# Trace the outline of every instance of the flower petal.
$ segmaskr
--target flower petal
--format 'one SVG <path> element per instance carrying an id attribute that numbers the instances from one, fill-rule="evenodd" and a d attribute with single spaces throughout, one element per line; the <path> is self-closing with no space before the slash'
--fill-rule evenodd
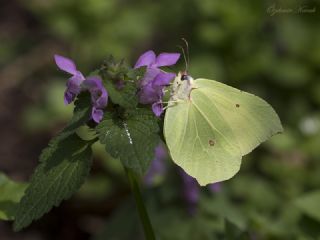
<path id="1" fill-rule="evenodd" d="M 55 62 L 59 69 L 68 73 L 73 74 L 71 75 L 76 75 L 78 72 L 75 64 L 71 59 L 55 54 L 54 56 Z"/>
<path id="2" fill-rule="evenodd" d="M 155 155 L 153 161 L 152 161 L 148 171 L 145 176 L 144 179 L 144 183 L 148 186 L 150 186 L 154 184 L 159 177 L 163 177 L 167 170 L 166 165 L 164 160 L 168 157 L 168 153 L 166 148 L 163 143 L 160 143 L 155 149 Z"/>
<path id="3" fill-rule="evenodd" d="M 92 111 L 91 116 L 93 120 L 97 123 L 98 123 L 102 120 L 104 112 L 103 114 L 103 110 L 95 108 L 96 107 L 92 107 Z"/>
<path id="4" fill-rule="evenodd" d="M 197 204 L 199 200 L 200 195 L 200 188 L 196 180 L 190 176 L 181 169 L 180 168 L 180 173 L 182 177 L 183 183 L 183 194 L 184 198 L 188 205 L 188 210 L 191 215 L 194 215 L 196 211 L 197 207 Z"/>
<path id="5" fill-rule="evenodd" d="M 170 66 L 176 64 L 176 63 L 180 57 L 180 54 L 178 53 L 162 53 L 156 58 L 155 63 L 155 64 L 157 67 L 166 66 Z"/>
<path id="6" fill-rule="evenodd" d="M 219 182 L 211 184 L 210 185 L 209 183 L 208 188 L 212 193 L 216 193 L 221 191 L 222 186 L 220 185 L 223 185 Z"/>
<path id="7" fill-rule="evenodd" d="M 159 101 L 152 104 L 152 110 L 157 117 L 160 117 L 164 110 L 163 108 L 163 104 L 162 101 Z"/>
<path id="8" fill-rule="evenodd" d="M 103 87 L 102 81 L 100 77 L 96 76 L 89 76 L 91 77 L 87 77 L 87 78 L 83 83 L 84 88 L 90 91 L 90 89 L 101 88 Z"/>
<path id="9" fill-rule="evenodd" d="M 146 85 L 140 90 L 139 95 L 139 102 L 143 104 L 151 104 L 156 102 L 160 100 L 158 99 L 161 99 L 163 94 L 161 89 L 154 88 L 152 85 L 152 83 L 148 83 L 150 84 Z"/>
<path id="10" fill-rule="evenodd" d="M 162 143 L 158 145 L 155 149 L 155 157 L 159 159 L 166 159 L 168 156 L 168 151 L 164 144 L 163 145 Z"/>
<path id="11" fill-rule="evenodd" d="M 155 62 L 156 57 L 155 53 L 151 50 L 150 50 L 146 52 L 140 56 L 135 65 L 134 68 L 138 68 L 142 66 L 149 66 Z"/>
<path id="12" fill-rule="evenodd" d="M 88 90 L 90 92 L 91 96 L 92 104 L 97 108 L 103 108 L 107 105 L 108 99 L 108 95 L 107 91 L 103 86 L 101 78 L 96 76 L 91 76 L 93 77 L 88 77 L 83 83 L 84 88 Z"/>
<path id="13" fill-rule="evenodd" d="M 153 87 L 165 86 L 169 84 L 172 79 L 176 76 L 174 73 L 168 73 L 161 71 L 155 78 L 153 82 L 152 81 Z"/>
<path id="14" fill-rule="evenodd" d="M 144 76 L 140 81 L 140 86 L 144 86 L 152 82 L 155 78 L 161 71 L 159 68 L 147 68 L 147 69 Z"/>
<path id="15" fill-rule="evenodd" d="M 78 92 L 79 94 L 81 90 L 81 86 L 80 88 L 82 82 L 83 82 L 82 76 L 78 75 L 75 75 L 73 76 L 68 80 L 67 85 L 66 83 L 68 89 L 78 94 Z"/>
<path id="16" fill-rule="evenodd" d="M 187 201 L 191 203 L 197 203 L 197 202 L 199 198 L 199 186 L 195 179 L 190 176 L 187 174 L 182 170 L 183 171 L 180 171 L 182 178 L 184 186 L 184 195 Z"/>
<path id="17" fill-rule="evenodd" d="M 64 94 L 64 101 L 65 105 L 67 105 L 74 101 L 74 100 L 76 96 L 76 94 L 71 91 L 70 92 L 67 88 Z"/>
<path id="18" fill-rule="evenodd" d="M 66 85 L 67 85 L 67 88 L 64 95 L 64 101 L 66 105 L 69 104 L 74 101 L 75 97 L 81 92 L 81 84 L 83 80 L 82 77 L 84 76 L 80 75 L 75 75 L 69 79 Z"/>

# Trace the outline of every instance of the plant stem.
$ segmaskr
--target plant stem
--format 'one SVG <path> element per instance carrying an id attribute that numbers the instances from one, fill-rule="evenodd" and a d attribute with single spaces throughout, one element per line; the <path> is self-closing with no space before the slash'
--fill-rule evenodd
<path id="1" fill-rule="evenodd" d="M 133 193 L 138 211 L 140 219 L 142 223 L 146 240 L 156 240 L 155 235 L 145 206 L 142 197 L 138 182 L 137 181 L 136 177 L 133 171 L 126 167 L 124 167 L 127 176 L 130 184 L 131 189 Z"/>

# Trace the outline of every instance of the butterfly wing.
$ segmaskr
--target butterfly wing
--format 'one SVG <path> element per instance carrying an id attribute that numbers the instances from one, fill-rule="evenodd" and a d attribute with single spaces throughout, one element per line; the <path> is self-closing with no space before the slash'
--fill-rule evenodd
<path id="1" fill-rule="evenodd" d="M 212 80 L 198 79 L 194 81 L 196 89 L 191 90 L 190 99 L 180 100 L 178 103 L 170 105 L 166 112 L 164 126 L 164 135 L 173 161 L 180 166 L 190 175 L 196 178 L 201 185 L 226 180 L 235 175 L 239 170 L 242 156 L 246 154 L 274 134 L 282 131 L 282 127 L 279 119 L 277 115 L 270 105 L 260 98 L 253 95 Z"/>
<path id="2" fill-rule="evenodd" d="M 190 175 L 196 178 L 200 185 L 205 185 L 209 183 L 218 182 L 231 178 L 239 170 L 241 162 L 241 153 L 239 147 L 231 139 L 235 138 L 232 130 L 216 112 L 217 110 L 214 105 L 204 102 L 201 96 L 198 98 L 195 105 L 193 101 L 188 100 L 184 100 L 170 106 L 166 111 L 164 125 L 164 133 L 167 145 L 171 156 L 174 162 L 181 167 Z M 192 91 L 196 93 L 197 89 Z"/>
<path id="3" fill-rule="evenodd" d="M 264 100 L 254 95 L 229 86 L 216 81 L 204 79 L 197 79 L 195 82 L 198 89 L 190 94 L 196 94 L 195 100 L 200 99 L 210 102 L 210 104 L 215 106 L 217 110 L 216 114 L 220 116 L 224 120 L 225 124 L 229 125 L 233 132 L 241 151 L 242 156 L 250 152 L 261 143 L 263 142 L 272 136 L 283 131 L 282 125 L 278 116 L 272 107 Z"/>

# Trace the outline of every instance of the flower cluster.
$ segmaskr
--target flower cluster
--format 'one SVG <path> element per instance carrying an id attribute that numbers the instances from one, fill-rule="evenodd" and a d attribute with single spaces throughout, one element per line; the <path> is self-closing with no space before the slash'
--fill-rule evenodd
<path id="1" fill-rule="evenodd" d="M 163 111 L 163 106 L 162 99 L 164 95 L 164 87 L 168 85 L 173 78 L 175 77 L 175 73 L 167 73 L 160 69 L 160 67 L 168 66 L 172 66 L 177 62 L 180 57 L 180 53 L 161 53 L 156 57 L 155 53 L 150 50 L 141 55 L 133 68 L 139 68 L 145 66 L 147 67 L 146 72 L 140 83 L 139 102 L 143 104 L 152 104 L 152 109 L 155 115 L 159 117 Z"/>
<path id="2" fill-rule="evenodd" d="M 74 101 L 76 97 L 80 92 L 85 91 L 89 91 L 91 95 L 92 107 L 92 111 L 91 116 L 94 121 L 98 123 L 102 120 L 103 114 L 103 108 L 107 107 L 108 98 L 108 94 L 102 83 L 101 78 L 96 76 L 90 77 L 85 78 L 81 72 L 77 68 L 75 64 L 72 60 L 65 57 L 59 55 L 55 55 L 54 57 L 56 64 L 59 69 L 72 75 L 69 79 L 67 83 L 67 88 L 64 94 L 64 100 L 65 104 L 69 104 Z"/>
<path id="3" fill-rule="evenodd" d="M 166 72 L 160 69 L 161 67 L 174 65 L 180 57 L 180 53 L 162 53 L 156 56 L 154 52 L 150 50 L 141 55 L 135 65 L 134 68 L 146 67 L 146 73 L 140 81 L 139 84 L 139 102 L 142 104 L 151 104 L 154 114 L 159 117 L 163 112 L 163 104 L 162 99 L 164 95 L 164 89 L 175 76 L 175 74 Z M 101 78 L 97 76 L 91 77 L 85 77 L 77 68 L 74 62 L 70 59 L 59 55 L 55 55 L 54 58 L 59 69 L 71 75 L 66 85 L 67 87 L 64 94 L 64 100 L 65 104 L 69 104 L 74 101 L 77 96 L 83 91 L 89 91 L 91 95 L 92 109 L 91 117 L 97 124 L 103 119 L 103 109 L 107 106 L 108 98 L 108 93 L 103 84 Z M 116 87 L 120 90 L 122 86 Z"/>

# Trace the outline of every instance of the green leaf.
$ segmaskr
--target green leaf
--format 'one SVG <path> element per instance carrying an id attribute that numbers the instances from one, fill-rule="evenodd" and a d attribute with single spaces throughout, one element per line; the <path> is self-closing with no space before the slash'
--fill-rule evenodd
<path id="1" fill-rule="evenodd" d="M 300 197 L 294 202 L 297 207 L 305 214 L 310 217 L 314 218 L 315 220 L 320 221 L 320 190 L 315 191 L 310 193 L 308 193 Z"/>
<path id="2" fill-rule="evenodd" d="M 134 108 L 137 106 L 138 102 L 137 87 L 135 83 L 133 82 L 127 81 L 123 81 L 123 86 L 121 87 L 117 87 L 113 82 L 106 80 L 104 83 L 110 97 L 113 103 L 117 104 L 124 108 Z"/>
<path id="3" fill-rule="evenodd" d="M 26 183 L 21 183 L 13 181 L 8 178 L 2 173 L 0 173 L 0 219 L 3 220 L 13 220 L 17 205 L 23 195 L 27 185 Z"/>
<path id="4" fill-rule="evenodd" d="M 76 134 L 73 134 L 63 138 L 54 139 L 42 153 L 40 157 L 40 164 L 36 169 L 32 177 L 29 185 L 18 207 L 15 217 L 14 230 L 18 231 L 29 225 L 32 221 L 40 218 L 54 206 L 58 206 L 61 202 L 63 200 L 70 198 L 72 194 L 80 188 L 87 176 L 88 176 L 91 164 L 91 144 L 79 138 Z"/>
<path id="5" fill-rule="evenodd" d="M 98 125 L 96 129 L 99 135 L 100 142 L 105 145 L 106 150 L 113 158 L 119 158 L 124 165 L 139 174 L 144 173 L 147 169 L 151 160 L 153 159 L 154 153 L 154 149 L 160 141 L 158 134 L 159 128 L 156 118 L 151 111 L 144 109 L 137 109 L 133 112 L 127 114 L 126 118 L 119 118 L 116 114 L 112 115 L 109 113 L 105 114 L 103 121 Z"/>
<path id="6" fill-rule="evenodd" d="M 86 92 L 87 93 L 81 93 L 78 97 L 75 103 L 75 106 L 73 116 L 70 122 L 58 135 L 55 139 L 58 140 L 62 139 L 69 136 L 75 132 L 79 127 L 85 124 L 89 121 L 90 117 L 91 107 L 91 99 L 90 94 Z"/>
<path id="7" fill-rule="evenodd" d="M 75 133 L 77 129 L 85 124 L 89 121 L 90 117 L 91 108 L 90 99 L 90 94 L 88 93 L 81 93 L 77 98 L 75 102 L 75 106 L 73 116 L 71 120 L 66 127 L 55 136 L 49 143 L 49 147 L 48 148 L 44 150 L 44 152 L 48 150 L 52 152 L 58 149 L 61 144 L 61 141 L 66 138 Z M 43 158 L 41 156 L 40 158 L 40 162 L 41 162 Z"/>
<path id="8" fill-rule="evenodd" d="M 90 118 L 91 104 L 90 93 L 81 93 L 78 97 L 75 103 L 75 107 L 73 116 L 69 124 L 54 138 L 50 142 L 48 147 L 44 149 L 40 157 L 40 163 L 32 177 L 31 182 L 27 190 L 18 207 L 14 228 L 17 231 L 29 225 L 34 220 L 39 218 L 54 206 L 58 206 L 62 200 L 70 197 L 83 183 L 89 172 L 91 161 L 91 149 L 88 142 L 82 140 L 74 133 L 78 128 L 87 123 Z"/>

